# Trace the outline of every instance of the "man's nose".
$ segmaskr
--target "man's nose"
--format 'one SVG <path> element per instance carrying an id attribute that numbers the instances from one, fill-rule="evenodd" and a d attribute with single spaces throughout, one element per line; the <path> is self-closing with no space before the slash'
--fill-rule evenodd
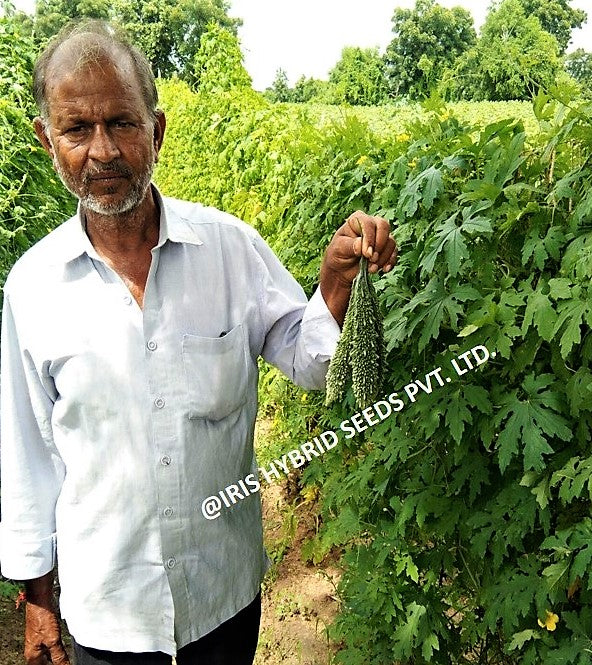
<path id="1" fill-rule="evenodd" d="M 93 128 L 90 140 L 88 155 L 89 158 L 100 162 L 107 163 L 120 156 L 120 151 L 116 143 L 110 133 L 108 128 L 97 123 Z"/>

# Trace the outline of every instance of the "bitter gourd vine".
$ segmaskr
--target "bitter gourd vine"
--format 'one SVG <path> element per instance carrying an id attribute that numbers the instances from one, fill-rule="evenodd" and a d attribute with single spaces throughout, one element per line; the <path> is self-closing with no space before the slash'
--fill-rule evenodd
<path id="1" fill-rule="evenodd" d="M 385 345 L 382 320 L 377 295 L 368 273 L 367 258 L 361 257 L 358 273 L 353 281 L 351 295 L 342 330 L 335 353 L 329 365 L 326 380 L 326 406 L 344 398 L 349 380 L 351 381 L 354 397 L 358 406 L 364 408 L 373 403 L 379 395 L 382 385 L 385 356 Z"/>

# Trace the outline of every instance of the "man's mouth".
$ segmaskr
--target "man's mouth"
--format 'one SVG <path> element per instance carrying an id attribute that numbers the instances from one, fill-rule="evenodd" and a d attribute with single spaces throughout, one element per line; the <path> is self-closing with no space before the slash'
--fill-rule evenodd
<path id="1" fill-rule="evenodd" d="M 110 181 L 108 180 L 122 179 L 127 176 L 121 173 L 104 172 L 99 174 L 89 176 L 89 180 L 94 181 L 101 181 L 105 180 Z"/>

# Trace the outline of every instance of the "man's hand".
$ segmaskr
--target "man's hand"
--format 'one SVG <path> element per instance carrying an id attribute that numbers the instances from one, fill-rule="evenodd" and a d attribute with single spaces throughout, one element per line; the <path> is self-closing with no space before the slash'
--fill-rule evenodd
<path id="1" fill-rule="evenodd" d="M 390 235 L 390 224 L 383 218 L 370 216 L 361 211 L 355 211 L 337 231 L 329 244 L 321 267 L 320 278 L 321 292 L 330 311 L 339 324 L 343 323 L 349 300 L 351 285 L 358 271 L 360 257 L 364 255 L 368 260 L 368 271 L 374 273 L 380 270 L 387 272 L 393 268 L 397 259 L 397 248 L 394 240 Z"/>
<path id="2" fill-rule="evenodd" d="M 26 583 L 26 591 L 27 601 L 26 606 L 24 656 L 26 665 L 69 665 L 69 660 L 62 643 L 60 624 L 53 597 L 53 572 L 35 580 L 31 580 Z"/>

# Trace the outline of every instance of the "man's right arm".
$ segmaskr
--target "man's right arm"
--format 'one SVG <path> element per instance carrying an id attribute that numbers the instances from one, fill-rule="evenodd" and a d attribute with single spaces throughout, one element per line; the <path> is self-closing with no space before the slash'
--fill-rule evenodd
<path id="1" fill-rule="evenodd" d="M 39 321 L 30 321 L 31 316 L 27 311 L 23 317 L 16 316 L 9 291 L 5 289 L 2 323 L 1 368 L 1 427 L 0 470 L 2 490 L 2 519 L 0 523 L 0 557 L 2 572 L 9 579 L 24 580 L 27 599 L 25 629 L 25 653 L 27 665 L 63 664 L 69 662 L 61 644 L 59 619 L 53 596 L 53 573 L 56 543 L 55 526 L 55 507 L 65 472 L 64 465 L 54 444 L 51 428 L 51 417 L 53 402 L 34 362 L 27 335 L 22 331 L 30 331 L 34 323 L 39 331 Z"/>
<path id="2" fill-rule="evenodd" d="M 70 663 L 62 642 L 60 623 L 54 595 L 54 573 L 51 571 L 45 575 L 25 582 L 26 610 L 24 646 L 24 653 L 26 665 L 44 665 L 48 663 L 55 665 L 65 665 Z"/>

